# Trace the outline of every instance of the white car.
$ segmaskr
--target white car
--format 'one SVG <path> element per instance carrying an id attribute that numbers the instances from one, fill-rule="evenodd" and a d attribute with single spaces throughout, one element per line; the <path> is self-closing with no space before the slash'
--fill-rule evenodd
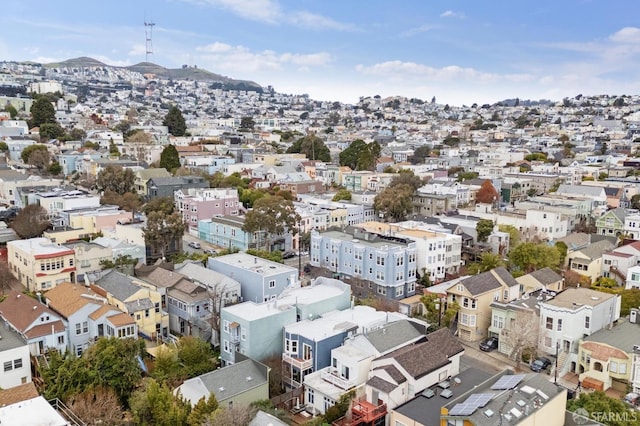
<path id="1" fill-rule="evenodd" d="M 199 249 L 201 248 L 201 244 L 198 242 L 193 242 L 193 241 L 188 243 L 188 246 L 193 248 L 195 249 Z"/>

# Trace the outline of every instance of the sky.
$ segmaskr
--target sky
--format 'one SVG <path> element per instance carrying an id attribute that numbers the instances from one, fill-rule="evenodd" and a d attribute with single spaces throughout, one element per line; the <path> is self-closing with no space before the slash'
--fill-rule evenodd
<path id="1" fill-rule="evenodd" d="M 153 22 L 151 62 L 173 69 L 188 64 L 237 79 L 250 80 L 264 86 L 271 85 L 279 93 L 308 94 L 312 99 L 355 103 L 364 96 L 405 96 L 457 106 L 498 102 L 508 98 L 557 100 L 578 95 L 631 95 L 640 93 L 640 0 L 516 0 L 144 0 L 74 1 L 19 0 L 2 9 L 0 16 L 0 60 L 52 62 L 88 55 L 109 65 L 124 66 L 146 61 L 145 22 Z"/>

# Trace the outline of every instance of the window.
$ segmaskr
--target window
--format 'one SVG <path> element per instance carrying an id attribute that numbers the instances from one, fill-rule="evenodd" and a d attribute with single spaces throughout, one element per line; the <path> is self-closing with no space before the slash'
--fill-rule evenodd
<path id="1" fill-rule="evenodd" d="M 498 315 L 494 315 L 493 318 L 493 327 L 501 329 L 504 328 L 504 318 Z"/>
<path id="2" fill-rule="evenodd" d="M 4 370 L 5 372 L 10 371 L 14 368 L 13 367 L 12 361 L 8 361 L 4 362 Z"/>
<path id="3" fill-rule="evenodd" d="M 625 363 L 620 363 L 619 365 L 619 369 L 618 373 L 621 374 L 626 374 L 627 366 L 627 364 Z"/>
<path id="4" fill-rule="evenodd" d="M 76 335 L 80 335 L 81 333 L 81 323 L 76 323 L 75 325 L 75 329 Z"/>
<path id="5" fill-rule="evenodd" d="M 619 372 L 618 371 L 618 363 L 614 361 L 611 361 L 609 367 L 609 371 L 615 373 Z"/>
<path id="6" fill-rule="evenodd" d="M 148 318 L 150 314 L 149 309 L 146 309 L 145 312 L 145 317 Z"/>
<path id="7" fill-rule="evenodd" d="M 308 388 L 307 389 L 307 395 L 306 402 L 310 404 L 313 404 L 314 402 L 314 389 Z"/>
<path id="8" fill-rule="evenodd" d="M 85 320 L 82 324 L 82 330 L 83 334 L 89 333 L 88 332 L 88 322 L 86 321 Z"/>
<path id="9" fill-rule="evenodd" d="M 155 312 L 158 313 L 160 312 L 160 304 L 161 303 L 157 302 L 155 304 Z"/>
<path id="10" fill-rule="evenodd" d="M 271 280 L 270 282 L 269 280 L 269 288 L 275 288 L 276 284 L 275 285 L 275 280 Z"/>
<path id="11" fill-rule="evenodd" d="M 402 287 L 397 287 L 396 290 L 396 297 L 401 296 L 402 296 L 404 292 L 404 288 Z"/>
<path id="12" fill-rule="evenodd" d="M 585 328 L 588 329 L 590 328 L 590 318 L 591 317 L 587 316 L 585 318 Z"/>
<path id="13" fill-rule="evenodd" d="M 562 331 L 562 319 L 558 319 L 557 322 L 557 326 L 556 330 L 558 331 Z"/>
<path id="14" fill-rule="evenodd" d="M 552 345 L 552 341 L 551 337 L 545 337 L 544 343 L 545 345 L 545 347 L 551 347 Z"/>
<path id="15" fill-rule="evenodd" d="M 229 343 L 228 340 L 224 340 L 223 343 L 223 348 L 225 352 L 230 353 Z"/>
<path id="16" fill-rule="evenodd" d="M 225 320 L 223 322 L 223 328 L 224 332 L 229 332 L 229 321 Z"/>
<path id="17" fill-rule="evenodd" d="M 60 335 L 62 336 L 58 336 L 58 343 L 59 345 L 63 345 L 64 343 L 64 335 Z"/>
<path id="18" fill-rule="evenodd" d="M 14 369 L 22 368 L 23 364 L 23 360 L 21 359 L 15 359 L 13 362 Z"/>
<path id="19" fill-rule="evenodd" d="M 553 329 L 553 318 L 551 317 L 547 317 L 546 320 L 546 329 L 551 330 Z"/>

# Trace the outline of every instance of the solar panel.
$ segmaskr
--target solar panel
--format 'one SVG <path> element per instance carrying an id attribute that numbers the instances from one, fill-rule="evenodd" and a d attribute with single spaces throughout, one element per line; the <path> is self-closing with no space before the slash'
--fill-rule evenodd
<path id="1" fill-rule="evenodd" d="M 492 399 L 493 395 L 494 394 L 486 393 L 481 393 L 479 394 L 473 394 L 468 397 L 465 401 L 464 403 L 467 404 L 474 405 L 476 408 L 483 407 Z"/>
<path id="2" fill-rule="evenodd" d="M 525 376 L 523 373 L 518 375 L 504 375 L 495 383 L 491 387 L 492 390 L 503 390 L 512 389 L 518 385 L 518 384 Z"/>
<path id="3" fill-rule="evenodd" d="M 449 415 L 454 416 L 465 416 L 473 414 L 477 407 L 474 405 L 463 403 L 458 403 L 449 411 Z"/>

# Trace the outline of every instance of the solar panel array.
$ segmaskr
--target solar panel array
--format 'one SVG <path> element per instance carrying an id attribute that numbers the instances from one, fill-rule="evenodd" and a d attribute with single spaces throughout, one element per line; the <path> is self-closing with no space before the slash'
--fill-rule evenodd
<path id="1" fill-rule="evenodd" d="M 474 413 L 477 408 L 484 407 L 492 398 L 494 394 L 486 393 L 482 393 L 478 394 L 473 394 L 468 397 L 464 402 L 456 404 L 449 412 L 449 415 L 454 416 L 465 416 L 470 415 Z"/>
<path id="2" fill-rule="evenodd" d="M 503 390 L 512 389 L 516 387 L 525 376 L 524 374 L 520 374 L 516 375 L 504 375 L 496 382 L 491 386 L 491 390 Z"/>

